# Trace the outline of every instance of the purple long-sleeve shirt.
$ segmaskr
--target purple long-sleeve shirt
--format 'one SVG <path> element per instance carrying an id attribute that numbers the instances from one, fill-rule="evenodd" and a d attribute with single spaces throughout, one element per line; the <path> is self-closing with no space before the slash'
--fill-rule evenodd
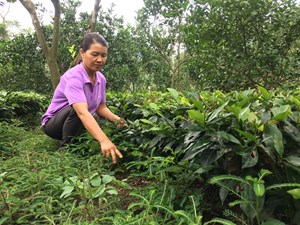
<path id="1" fill-rule="evenodd" d="M 70 105 L 77 103 L 84 102 L 88 104 L 88 110 L 91 114 L 95 113 L 100 103 L 101 104 L 106 104 L 106 80 L 103 74 L 99 72 L 96 72 L 96 78 L 94 88 L 82 63 L 70 69 L 61 76 L 60 81 L 55 91 L 51 102 L 46 112 L 42 117 L 41 121 L 43 125 L 58 112 Z"/>

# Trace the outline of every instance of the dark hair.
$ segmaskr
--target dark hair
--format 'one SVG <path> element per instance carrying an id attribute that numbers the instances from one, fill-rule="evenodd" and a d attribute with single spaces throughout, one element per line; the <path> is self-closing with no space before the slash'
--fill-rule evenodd
<path id="1" fill-rule="evenodd" d="M 108 48 L 108 44 L 104 37 L 97 32 L 89 32 L 91 33 L 86 33 L 82 39 L 81 38 L 80 48 L 85 52 L 90 48 L 91 44 L 95 43 L 96 42 Z M 71 65 L 71 67 L 82 62 L 82 60 L 79 54 L 78 55 L 75 60 Z"/>
<path id="2" fill-rule="evenodd" d="M 108 44 L 104 37 L 97 32 L 93 32 L 85 34 L 81 41 L 80 48 L 85 52 L 90 48 L 91 44 L 95 43 L 96 42 L 106 47 L 108 47 Z"/>

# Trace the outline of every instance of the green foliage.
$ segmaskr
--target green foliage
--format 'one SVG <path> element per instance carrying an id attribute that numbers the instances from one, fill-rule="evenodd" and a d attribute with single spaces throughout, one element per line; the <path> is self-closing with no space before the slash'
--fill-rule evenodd
<path id="1" fill-rule="evenodd" d="M 253 224 L 253 219 L 256 218 L 257 224 L 261 224 L 262 216 L 262 212 L 264 208 L 264 204 L 266 195 L 266 191 L 277 188 L 285 188 L 300 187 L 300 183 L 291 183 L 276 185 L 272 185 L 266 188 L 265 187 L 265 182 L 263 178 L 268 175 L 272 174 L 270 171 L 262 169 L 258 174 L 258 178 L 254 178 L 250 176 L 246 176 L 243 180 L 243 178 L 231 175 L 221 175 L 212 177 L 209 182 L 212 184 L 216 184 L 238 197 L 238 199 L 233 201 L 229 203 L 229 206 L 232 207 L 239 205 L 241 209 L 247 216 L 249 220 L 248 224 Z M 219 194 L 223 200 L 226 199 L 228 192 L 223 192 Z M 288 193 L 295 194 L 294 190 L 298 189 L 288 190 Z M 273 218 L 266 218 L 267 221 L 273 221 Z"/>
<path id="2" fill-rule="evenodd" d="M 111 110 L 125 119 L 129 125 L 121 129 L 99 117 L 99 122 L 103 130 L 118 147 L 124 157 L 111 167 L 111 161 L 101 156 L 98 142 L 88 134 L 78 137 L 75 143 L 62 150 L 58 150 L 58 141 L 51 140 L 38 130 L 26 130 L 20 127 L 16 119 L 13 126 L 3 121 L 0 125 L 0 155 L 0 217 L 3 224 L 36 222 L 36 224 L 64 221 L 69 224 L 75 223 L 98 224 L 123 224 L 127 223 L 144 224 L 256 224 L 297 224 L 299 211 L 299 180 L 300 118 L 299 89 L 288 91 L 272 91 L 259 87 L 255 89 L 225 93 L 221 91 L 190 93 L 182 93 L 170 88 L 167 93 L 155 92 L 132 93 L 107 93 L 107 103 Z M 30 111 L 19 98 L 15 96 L 19 108 Z M 6 93 L 2 93 L 2 98 L 6 100 Z M 221 187 L 218 193 L 215 184 Z M 39 99 L 38 95 L 29 99 Z"/>
<path id="3" fill-rule="evenodd" d="M 138 35 L 145 38 L 139 38 L 142 47 L 141 50 L 141 58 L 146 70 L 145 72 L 154 77 L 153 81 L 156 86 L 157 90 L 163 90 L 160 88 L 165 88 L 170 87 L 180 89 L 186 84 L 189 77 L 182 69 L 182 65 L 187 61 L 190 55 L 188 51 L 183 51 L 184 47 L 184 42 L 183 38 L 184 34 L 183 28 L 186 23 L 185 19 L 189 13 L 187 9 L 190 2 L 186 0 L 176 1 L 152 1 L 144 0 L 145 7 L 139 10 L 137 20 L 138 20 L 137 31 Z"/>
<path id="4" fill-rule="evenodd" d="M 112 136 L 131 161 L 127 164 L 127 169 L 139 171 L 136 173 L 163 181 L 167 176 L 181 177 L 181 174 L 188 174 L 193 171 L 204 176 L 209 174 L 230 173 L 238 175 L 251 174 L 258 168 L 267 168 L 273 172 L 273 180 L 269 184 L 284 182 L 296 182 L 299 178 L 298 158 L 299 144 L 299 105 L 294 96 L 299 96 L 299 90 L 284 93 L 280 91 L 272 92 L 260 87 L 259 88 L 240 92 L 223 93 L 218 91 L 212 93 L 203 91 L 198 95 L 192 94 L 190 98 L 186 98 L 171 88 L 170 95 L 158 96 L 153 93 L 143 95 L 142 104 L 137 97 L 130 99 L 126 94 L 125 101 L 118 105 L 118 114 L 124 113 L 125 118 L 129 121 L 129 126 L 121 131 L 121 135 L 116 134 Z M 259 196 L 265 196 L 264 185 L 261 181 L 264 176 L 264 172 L 258 181 L 253 181 L 253 194 Z M 291 190 L 291 195 L 297 198 L 298 189 Z M 291 203 L 287 202 L 281 202 L 287 206 Z M 119 99 L 125 98 L 118 94 Z M 164 104 L 167 100 L 170 104 Z M 117 142 L 125 139 L 125 142 Z M 189 117 L 189 121 L 185 120 Z"/>
<path id="5" fill-rule="evenodd" d="M 1 92 L 0 103 L 0 121 L 6 121 L 8 122 L 12 120 L 17 119 L 24 123 L 28 126 L 35 126 L 39 124 L 41 115 L 44 113 L 47 106 L 49 102 L 45 96 L 40 95 L 33 92 L 8 92 L 10 93 L 5 92 Z"/>
<path id="6" fill-rule="evenodd" d="M 34 91 L 38 93 L 46 93 L 53 89 L 52 88 L 49 75 L 47 72 L 45 65 L 45 59 L 43 55 L 42 51 L 38 44 L 37 38 L 35 34 L 26 33 L 24 34 L 19 34 L 10 39 L 6 39 L 0 40 L 0 88 L 5 90 L 12 91 Z"/>
<path id="7" fill-rule="evenodd" d="M 112 5 L 107 12 L 101 10 L 101 15 L 97 29 L 100 33 L 104 35 L 109 44 L 108 56 L 108 60 L 103 70 L 108 82 L 107 85 L 109 90 L 121 92 L 122 91 L 132 91 L 141 90 L 146 86 L 141 78 L 141 73 L 140 69 L 142 65 L 141 66 L 140 59 L 140 47 L 134 34 L 134 28 L 128 25 L 126 27 L 122 17 L 117 17 L 114 13 L 114 6 Z"/>
<path id="8" fill-rule="evenodd" d="M 299 80 L 299 15 L 300 9 L 299 4 L 296 0 L 278 1 L 266 1 L 262 0 L 250 1 L 237 1 L 233 0 L 219 1 L 212 0 L 208 1 L 198 0 L 192 2 L 186 0 L 176 1 L 156 1 L 144 0 L 144 6 L 138 12 L 136 26 L 125 24 L 123 18 L 116 15 L 113 6 L 106 11 L 100 9 L 96 28 L 109 42 L 109 52 L 107 64 L 103 69 L 108 81 L 107 86 L 110 91 L 128 91 L 132 92 L 146 90 L 165 91 L 169 87 L 187 91 L 197 88 L 203 90 L 225 90 L 254 88 L 258 85 L 269 89 L 281 86 L 288 89 L 297 87 Z M 18 34 L 11 37 L 7 36 L 7 24 L 3 24 L 0 28 L 3 37 L 0 42 L 0 85 L 8 91 L 33 90 L 39 93 L 50 93 L 52 89 L 49 72 L 35 34 L 29 33 Z M 81 3 L 77 0 L 66 0 L 61 2 L 60 38 L 57 55 L 57 61 L 60 74 L 64 73 L 73 63 L 74 56 L 79 53 L 80 38 L 87 31 L 90 17 L 89 12 L 81 12 L 78 18 L 76 14 Z M 47 44 L 52 41 L 53 25 L 42 26 Z M 39 3 L 37 7 L 38 14 L 49 11 Z M 68 49 L 74 46 L 71 55 Z"/>
<path id="9" fill-rule="evenodd" d="M 249 1 L 237 1 L 233 0 L 219 1 L 212 0 L 208 1 L 196 0 L 190 7 L 191 15 L 188 20 L 185 32 L 187 51 L 196 56 L 189 63 L 187 67 L 191 75 L 198 81 L 200 86 L 206 89 L 223 89 L 225 90 L 251 88 L 258 84 L 262 85 L 269 88 L 279 86 L 289 81 L 299 82 L 298 77 L 299 55 L 297 52 L 299 48 L 299 16 L 300 10 L 298 2 L 294 0 L 282 1 L 267 1 L 263 0 Z"/>
<path id="10" fill-rule="evenodd" d="M 5 23 L 0 23 L 0 40 L 5 39 L 7 36 L 7 27 Z"/>
<path id="11" fill-rule="evenodd" d="M 58 50 L 58 64 L 60 73 L 62 74 L 68 70 L 72 64 L 76 56 L 76 53 L 79 54 L 80 42 L 83 35 L 88 29 L 88 19 L 87 14 L 81 13 L 78 19 L 76 15 L 78 10 L 81 4 L 81 1 L 75 0 L 66 0 L 61 2 L 61 9 L 62 17 L 61 15 L 60 34 L 60 38 Z M 70 52 L 70 48 L 72 48 L 72 52 Z"/>

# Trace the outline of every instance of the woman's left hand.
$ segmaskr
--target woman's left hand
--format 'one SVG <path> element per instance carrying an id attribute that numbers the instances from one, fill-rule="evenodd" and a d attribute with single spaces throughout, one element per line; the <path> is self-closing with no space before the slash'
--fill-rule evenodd
<path id="1" fill-rule="evenodd" d="M 117 123 L 116 126 L 118 128 L 122 128 L 126 126 L 127 126 L 127 122 L 123 119 L 121 118 L 117 121 L 115 122 Z"/>

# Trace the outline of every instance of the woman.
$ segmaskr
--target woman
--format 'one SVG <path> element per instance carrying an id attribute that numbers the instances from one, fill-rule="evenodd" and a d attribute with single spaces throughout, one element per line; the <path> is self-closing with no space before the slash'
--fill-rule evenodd
<path id="1" fill-rule="evenodd" d="M 111 157 L 113 163 L 116 163 L 117 157 L 122 158 L 122 154 L 117 148 L 109 139 L 102 130 L 93 116 L 96 112 L 100 116 L 105 118 L 113 122 L 118 122 L 120 127 L 125 126 L 125 121 L 110 111 L 106 105 L 106 78 L 98 71 L 103 67 L 106 62 L 107 58 L 108 45 L 105 39 L 99 33 L 88 33 L 82 39 L 80 48 L 81 62 L 72 68 L 68 70 L 65 74 L 61 76 L 60 81 L 54 93 L 51 103 L 46 112 L 42 117 L 42 127 L 44 132 L 51 137 L 62 141 L 62 145 L 70 143 L 72 137 L 76 137 L 82 132 L 84 128 L 99 142 L 102 152 L 105 157 Z"/>

